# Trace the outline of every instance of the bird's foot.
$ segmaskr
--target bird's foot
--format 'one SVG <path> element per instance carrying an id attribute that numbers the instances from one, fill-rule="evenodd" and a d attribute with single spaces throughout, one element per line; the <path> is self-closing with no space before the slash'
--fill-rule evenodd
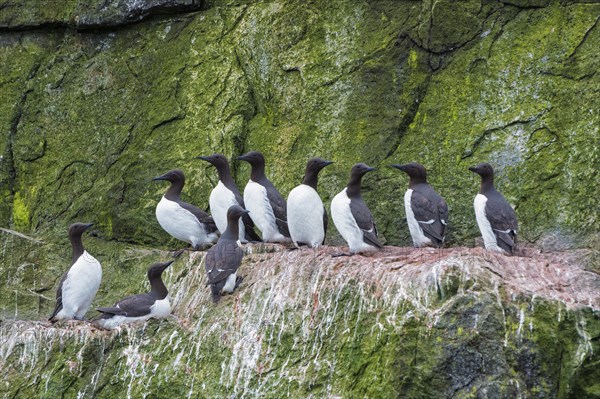
<path id="1" fill-rule="evenodd" d="M 348 253 L 342 252 L 340 253 L 335 253 L 331 255 L 332 258 L 346 256 L 351 256 L 355 255 L 352 253 Z"/>

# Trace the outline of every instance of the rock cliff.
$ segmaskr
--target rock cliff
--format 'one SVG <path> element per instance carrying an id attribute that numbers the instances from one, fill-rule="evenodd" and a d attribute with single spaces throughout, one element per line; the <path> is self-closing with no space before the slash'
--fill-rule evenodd
<path id="1" fill-rule="evenodd" d="M 9 376 L 0 386 L 2 397 L 92 397 L 382 397 L 575 398 L 600 397 L 598 366 L 600 239 L 597 173 L 600 169 L 600 74 L 600 4 L 587 1 L 400 1 L 104 0 L 52 2 L 0 0 L 0 370 Z M 277 246 L 250 247 L 242 268 L 247 277 L 240 291 L 215 308 L 206 294 L 201 253 L 176 262 L 167 276 L 175 305 L 175 319 L 104 332 L 82 325 L 50 327 L 41 321 L 52 310 L 54 291 L 71 255 L 65 230 L 72 221 L 95 222 L 95 228 L 84 244 L 103 264 L 104 280 L 93 306 L 105 305 L 146 288 L 143 275 L 150 262 L 166 259 L 178 244 L 159 228 L 153 210 L 165 188 L 149 179 L 177 167 L 187 172 L 184 199 L 206 209 L 209 191 L 216 181 L 216 172 L 194 156 L 220 152 L 230 158 L 252 149 L 264 151 L 268 176 L 285 196 L 301 180 L 307 158 L 319 156 L 336 161 L 321 174 L 319 189 L 326 204 L 346 183 L 350 167 L 359 160 L 379 169 L 364 180 L 364 198 L 374 212 L 382 240 L 391 247 L 373 258 L 330 259 L 331 249 L 288 252 Z M 441 251 L 412 250 L 401 199 L 408 179 L 386 165 L 411 160 L 427 165 L 430 183 L 446 198 L 450 208 L 449 247 Z M 521 252 L 514 259 L 490 255 L 479 249 L 472 204 L 479 182 L 466 168 L 483 160 L 496 166 L 498 187 L 515 207 L 520 223 Z M 249 167 L 234 161 L 231 169 L 241 188 L 249 176 Z M 326 243 L 339 246 L 340 238 L 332 227 Z"/>

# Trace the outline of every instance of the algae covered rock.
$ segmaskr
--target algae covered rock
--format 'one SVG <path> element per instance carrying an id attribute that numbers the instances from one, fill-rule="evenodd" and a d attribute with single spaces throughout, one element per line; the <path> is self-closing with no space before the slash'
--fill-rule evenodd
<path id="1" fill-rule="evenodd" d="M 365 198 L 372 206 L 382 236 L 391 244 L 410 242 L 400 200 L 407 181 L 386 168 L 389 163 L 416 161 L 427 166 L 433 186 L 447 199 L 451 209 L 450 243 L 464 243 L 478 235 L 471 206 L 478 184 L 466 168 L 484 159 L 496 166 L 498 187 L 516 208 L 525 242 L 559 233 L 578 247 L 598 235 L 597 186 L 590 184 L 599 168 L 598 137 L 598 76 L 594 72 L 597 59 L 599 4 L 544 4 L 522 9 L 518 3 L 438 2 L 330 2 L 320 5 L 298 2 L 232 2 L 156 1 L 147 7 L 171 7 L 179 14 L 163 14 L 129 26 L 126 11 L 118 11 L 123 18 L 100 30 L 55 29 L 11 31 L 9 23 L 1 33 L 0 66 L 4 100 L 0 106 L 1 195 L 0 212 L 4 226 L 29 234 L 44 234 L 79 217 L 96 222 L 106 238 L 153 245 L 166 245 L 168 238 L 155 228 L 152 211 L 162 189 L 147 179 L 175 167 L 186 170 L 188 180 L 184 193 L 189 201 L 207 208 L 207 196 L 216 176 L 193 157 L 218 151 L 231 158 L 253 148 L 266 154 L 269 177 L 284 195 L 300 181 L 306 160 L 317 155 L 337 162 L 321 179 L 321 194 L 327 202 L 346 183 L 349 167 L 360 160 L 381 170 L 365 182 Z M 57 20 L 44 12 L 72 12 L 66 7 L 31 7 L 39 27 Z M 250 172 L 233 161 L 233 173 L 241 185 Z M 128 2 L 108 2 L 106 8 L 122 9 Z M 87 12 L 88 18 L 101 18 L 92 7 Z M 334 230 L 330 242 L 340 242 Z M 12 6 L 2 10 L 6 19 Z M 188 5 L 197 11 L 185 14 Z"/>

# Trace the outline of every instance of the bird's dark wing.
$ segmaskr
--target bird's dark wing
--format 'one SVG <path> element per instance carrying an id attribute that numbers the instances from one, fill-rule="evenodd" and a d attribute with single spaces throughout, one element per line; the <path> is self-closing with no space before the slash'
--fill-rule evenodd
<path id="1" fill-rule="evenodd" d="M 356 221 L 358 226 L 363 231 L 363 241 L 378 248 L 383 248 L 383 245 L 379 241 L 377 235 L 377 230 L 371 213 L 367 206 L 361 198 L 352 198 L 350 202 L 350 208 L 352 215 Z"/>
<path id="2" fill-rule="evenodd" d="M 276 221 L 277 226 L 280 233 L 286 237 L 290 237 L 287 221 L 287 205 L 285 200 L 272 184 L 267 181 L 265 182 L 260 182 L 265 186 L 267 193 L 267 197 L 271 205 Z"/>
<path id="3" fill-rule="evenodd" d="M 261 242 L 262 240 L 255 230 L 255 226 L 254 223 L 248 214 L 244 214 L 243 216 L 242 214 L 242 220 L 244 225 L 245 231 L 245 237 L 248 241 L 252 241 Z"/>
<path id="4" fill-rule="evenodd" d="M 444 199 L 440 196 L 428 185 L 423 184 L 418 187 L 414 187 L 411 198 L 411 206 L 416 220 L 421 227 L 425 235 L 439 244 L 444 242 L 448 211 L 447 205 Z"/>
<path id="5" fill-rule="evenodd" d="M 218 243 L 209 250 L 206 255 L 205 266 L 209 284 L 215 284 L 226 279 L 231 274 L 236 272 L 241 263 L 243 255 L 243 250 L 239 247 L 235 241 L 225 241 L 221 239 Z"/>
<path id="6" fill-rule="evenodd" d="M 328 216 L 326 208 L 324 206 L 323 211 L 324 209 L 323 219 L 324 237 L 322 244 L 323 246 L 325 243 L 325 239 L 327 234 L 328 222 Z"/>
<path id="7" fill-rule="evenodd" d="M 211 215 L 191 204 L 181 201 L 180 200 L 179 205 L 193 214 L 204 227 L 207 234 L 217 232 L 217 227 Z"/>
<path id="8" fill-rule="evenodd" d="M 516 244 L 516 233 L 518 226 L 516 214 L 514 210 L 502 195 L 497 192 L 495 192 L 488 195 L 485 210 L 486 215 L 497 238 L 498 244 L 504 249 L 511 253 Z"/>
<path id="9" fill-rule="evenodd" d="M 67 277 L 68 273 L 68 271 L 63 274 L 63 275 L 59 283 L 56 294 L 56 303 L 55 308 L 52 314 L 49 318 L 51 322 L 57 314 L 61 311 L 63 307 L 62 300 L 62 291 L 63 285 Z"/>
<path id="10" fill-rule="evenodd" d="M 155 304 L 156 298 L 150 294 L 146 293 L 127 297 L 118 302 L 115 306 L 111 307 L 97 308 L 96 310 L 102 313 L 114 315 L 120 315 L 128 317 L 138 317 L 148 315 L 151 311 L 151 307 Z"/>

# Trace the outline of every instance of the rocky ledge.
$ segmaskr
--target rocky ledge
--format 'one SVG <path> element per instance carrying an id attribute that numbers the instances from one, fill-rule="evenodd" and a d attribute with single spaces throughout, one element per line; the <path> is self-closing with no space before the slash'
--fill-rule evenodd
<path id="1" fill-rule="evenodd" d="M 3 321 L 1 327 L 0 370 L 7 377 L 0 387 L 2 397 L 117 397 L 183 397 L 344 398 L 348 397 L 391 398 L 518 398 L 600 398 L 600 321 L 599 274 L 585 269 L 586 251 L 542 253 L 533 249 L 523 250 L 523 256 L 505 257 L 477 248 L 455 248 L 439 250 L 390 247 L 372 256 L 330 257 L 341 248 L 331 247 L 290 251 L 278 245 L 248 245 L 240 273 L 246 277 L 239 290 L 216 306 L 211 302 L 203 270 L 203 253 L 193 253 L 173 265 L 167 276 L 175 313 L 171 319 L 131 325 L 115 331 L 100 331 L 84 323 L 51 326 L 39 321 Z"/>

